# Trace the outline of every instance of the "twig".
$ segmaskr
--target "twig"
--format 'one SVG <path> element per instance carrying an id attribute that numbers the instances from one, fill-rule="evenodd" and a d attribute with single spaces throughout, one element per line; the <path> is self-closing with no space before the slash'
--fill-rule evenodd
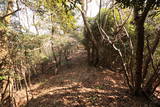
<path id="1" fill-rule="evenodd" d="M 147 47 L 149 54 L 149 55 L 151 59 L 151 64 L 154 71 L 159 79 L 160 79 L 160 77 L 157 71 L 158 70 L 159 70 L 157 65 L 156 68 L 153 62 L 153 54 L 150 47 L 148 37 L 146 39 L 147 43 Z"/>
<path id="2" fill-rule="evenodd" d="M 128 72 L 126 65 L 126 64 L 123 58 L 122 51 L 121 53 L 120 49 L 118 49 L 115 45 L 110 39 L 110 38 L 103 29 L 99 26 L 99 30 L 103 33 L 100 34 L 103 35 L 107 38 L 107 40 L 112 46 L 116 51 L 118 51 L 119 54 L 121 58 L 122 63 L 124 70 L 124 74 L 126 78 L 127 82 L 127 86 L 128 85 L 131 90 L 132 88 L 132 87 L 130 83 L 129 82 L 129 78 L 127 74 L 127 70 Z"/>
<path id="3" fill-rule="evenodd" d="M 150 78 L 146 84 L 146 89 L 150 88 L 157 79 L 158 78 L 160 80 L 160 77 L 157 71 L 159 70 L 159 67 L 160 63 L 155 67 L 154 63 L 153 62 L 153 54 L 150 47 L 148 38 L 149 36 L 146 38 L 147 43 L 147 47 L 150 58 L 150 60 L 152 67 L 154 71 L 154 73 Z M 158 86 L 160 83 L 160 82 L 159 80 L 158 84 L 154 85 L 156 86 L 151 89 L 151 92 L 152 94 L 155 90 L 157 86 L 158 88 Z"/>
<path id="4" fill-rule="evenodd" d="M 18 9 L 10 13 L 0 17 L 0 20 L 2 20 L 6 17 L 11 15 L 21 10 L 22 9 Z"/>
<path id="5" fill-rule="evenodd" d="M 131 51 L 131 58 L 129 62 L 130 70 L 131 70 L 130 74 L 131 72 L 131 77 L 132 85 L 134 85 L 134 77 L 133 72 L 131 66 L 132 66 L 134 51 L 132 39 L 129 34 L 125 26 L 124 26 L 126 22 L 127 24 L 127 22 L 131 15 L 132 11 L 132 9 L 126 20 L 125 21 L 123 20 L 121 12 L 118 10 L 120 16 L 121 22 L 123 26 L 122 26 L 127 36 L 128 39 L 129 37 L 129 44 Z"/>
<path id="6" fill-rule="evenodd" d="M 145 61 L 143 72 L 143 80 L 145 78 L 148 72 L 148 68 L 149 64 L 150 63 L 152 59 L 150 54 L 154 55 L 152 54 L 154 54 L 159 43 L 160 37 L 159 32 L 160 34 L 160 31 L 157 31 L 157 35 L 154 41 L 153 47 L 150 49 L 150 53 L 147 57 Z M 149 43 L 149 41 L 146 42 Z M 148 39 L 148 38 L 147 37 L 147 39 Z M 149 45 L 149 44 L 148 43 L 148 45 Z M 148 49 L 149 49 L 149 48 L 148 47 Z"/>

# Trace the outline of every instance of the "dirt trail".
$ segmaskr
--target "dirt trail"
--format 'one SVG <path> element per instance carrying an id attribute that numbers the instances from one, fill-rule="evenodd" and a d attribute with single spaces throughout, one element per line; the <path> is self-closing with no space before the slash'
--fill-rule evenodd
<path id="1" fill-rule="evenodd" d="M 69 65 L 65 65 L 60 68 L 59 73 L 58 75 L 54 75 L 49 73 L 47 74 L 42 74 L 32 80 L 33 82 L 31 88 L 29 92 L 29 101 L 27 105 L 26 104 L 26 97 L 25 90 L 18 92 L 17 93 L 16 97 L 17 105 L 25 106 L 30 107 L 143 107 L 147 107 L 146 104 L 138 103 L 139 102 L 134 103 L 134 101 L 129 97 L 127 92 L 128 92 L 124 82 L 123 83 L 123 78 L 121 74 L 108 70 L 99 70 L 93 67 L 89 67 L 87 64 L 86 59 L 86 53 L 82 50 L 78 50 L 71 59 Z"/>

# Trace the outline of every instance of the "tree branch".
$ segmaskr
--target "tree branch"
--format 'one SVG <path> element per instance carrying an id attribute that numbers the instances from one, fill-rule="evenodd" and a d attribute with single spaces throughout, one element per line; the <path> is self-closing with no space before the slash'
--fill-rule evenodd
<path id="1" fill-rule="evenodd" d="M 17 12 L 21 10 L 22 9 L 18 9 L 10 13 L 0 17 L 0 20 L 2 20 L 8 16 L 9 16 L 16 13 Z"/>
<path id="2" fill-rule="evenodd" d="M 148 55 L 146 59 L 144 64 L 143 75 L 143 80 L 145 78 L 148 72 L 148 68 L 149 64 L 151 61 L 152 60 L 151 55 Z M 152 54 L 154 54 L 159 43 L 160 37 L 159 32 L 160 34 L 160 31 L 157 31 L 157 35 L 154 41 L 153 47 L 150 49 L 150 54 L 154 55 Z"/>
<path id="3" fill-rule="evenodd" d="M 121 53 L 120 49 L 118 49 L 115 45 L 110 39 L 110 38 L 103 29 L 103 28 L 98 25 L 100 27 L 98 27 L 101 33 L 101 35 L 104 35 L 107 39 L 107 40 L 112 46 L 116 51 L 118 51 L 119 54 L 121 58 L 122 63 L 124 70 L 124 74 L 126 78 L 127 82 L 127 84 L 132 91 L 133 88 L 131 84 L 130 84 L 128 75 L 127 74 L 127 70 L 128 72 L 126 65 L 126 64 L 123 58 L 122 51 Z"/>

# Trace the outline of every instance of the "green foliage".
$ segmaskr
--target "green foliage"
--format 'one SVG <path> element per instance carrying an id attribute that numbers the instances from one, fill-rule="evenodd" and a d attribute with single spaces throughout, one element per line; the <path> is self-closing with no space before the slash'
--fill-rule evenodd
<path id="1" fill-rule="evenodd" d="M 0 76 L 0 80 L 3 80 L 7 78 L 4 76 Z"/>
<path id="2" fill-rule="evenodd" d="M 148 17 L 145 23 L 145 37 L 147 38 L 148 37 L 150 45 L 153 46 L 154 42 L 154 41 L 156 37 L 160 22 L 159 19 L 160 21 L 160 14 L 158 15 L 157 15 L 153 17 Z M 156 51 L 153 56 L 154 64 L 157 64 L 159 62 L 160 58 L 160 47 L 159 44 L 156 50 Z M 154 72 L 152 68 L 151 66 L 149 72 L 153 73 Z M 147 54 L 148 54 L 148 49 L 146 49 L 144 53 Z M 151 11 L 150 14 L 151 14 L 155 11 Z M 145 47 L 147 43 L 145 41 Z"/>
<path id="3" fill-rule="evenodd" d="M 67 32 L 71 30 L 71 29 L 75 27 L 76 20 L 74 18 L 74 12 L 70 10 L 73 9 L 73 6 L 71 6 L 76 4 L 74 4 L 73 4 L 74 2 L 72 4 L 72 2 L 68 2 L 64 0 L 39 0 L 38 5 L 36 1 L 34 4 L 37 7 L 38 6 L 40 10 L 44 10 L 45 12 L 45 10 L 50 14 L 51 14 L 50 18 L 52 22 L 52 23 L 56 25 L 56 24 L 60 25 L 61 29 L 65 32 Z M 75 3 L 77 2 L 75 0 L 75 2 Z M 71 11 L 68 11 L 69 10 Z"/>
<path id="4" fill-rule="evenodd" d="M 0 30 L 4 30 L 6 27 L 0 20 Z"/>
<path id="5" fill-rule="evenodd" d="M 101 27 L 109 37 L 111 41 L 115 43 L 116 47 L 118 47 L 124 53 L 128 53 L 130 52 L 129 47 L 129 43 L 128 38 L 126 35 L 126 33 L 122 27 L 123 22 L 125 22 L 125 27 L 127 30 L 130 36 L 133 37 L 134 34 L 135 36 L 134 27 L 134 26 L 130 24 L 132 21 L 132 17 L 126 18 L 127 17 L 130 15 L 130 10 L 128 9 L 121 10 L 125 13 L 123 14 L 125 15 L 121 16 L 119 10 L 115 8 L 114 9 L 110 9 L 102 8 L 99 17 L 99 13 L 95 18 L 89 18 L 89 22 L 91 26 L 92 31 L 94 35 L 94 39 L 95 39 L 98 45 L 97 47 L 98 47 L 99 64 L 106 67 L 106 66 L 109 67 L 116 65 L 118 65 L 119 62 L 116 61 L 120 61 L 119 56 L 117 52 L 107 40 L 107 37 L 103 36 L 100 31 L 100 28 L 98 27 Z M 93 51 L 92 47 L 93 45 L 91 41 L 88 42 L 87 38 L 85 38 L 83 42 L 85 46 L 91 48 Z M 89 32 L 85 31 L 84 34 L 85 35 L 89 35 Z M 124 48 L 124 44 L 123 46 L 124 43 L 127 47 L 128 48 Z M 94 54 L 96 53 L 92 53 L 90 54 Z M 104 40 L 105 38 L 106 40 L 106 41 Z M 86 37 L 88 36 L 84 36 Z"/>

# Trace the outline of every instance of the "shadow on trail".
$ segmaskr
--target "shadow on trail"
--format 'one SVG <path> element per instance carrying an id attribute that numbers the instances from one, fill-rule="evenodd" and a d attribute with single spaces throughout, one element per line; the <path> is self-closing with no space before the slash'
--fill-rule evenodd
<path id="1" fill-rule="evenodd" d="M 52 92 L 51 90 L 50 94 L 46 94 L 42 96 L 36 98 L 29 101 L 27 106 L 30 107 L 37 107 L 35 106 L 40 105 L 40 107 L 77 107 L 94 106 L 107 106 L 116 105 L 115 107 L 119 105 L 123 105 L 122 103 L 126 102 L 127 103 L 125 96 L 120 96 L 119 97 L 118 92 L 110 92 L 112 93 L 100 92 L 95 91 L 89 92 L 67 92 L 67 91 L 64 93 L 51 94 Z M 76 90 L 73 88 L 68 88 L 64 90 Z M 65 91 L 62 89 L 63 90 L 58 90 L 61 92 Z M 124 106 L 120 106 L 118 107 L 122 107 Z M 78 91 L 78 88 L 77 89 Z"/>
<path id="2" fill-rule="evenodd" d="M 27 107 L 144 107 L 146 103 L 144 102 L 140 102 L 140 103 L 135 101 L 129 96 L 128 89 L 125 83 L 124 83 L 122 75 L 120 73 L 111 71 L 109 70 L 102 70 L 100 71 L 93 67 L 88 66 L 86 59 L 85 53 L 80 52 L 80 53 L 74 55 L 71 60 L 71 65 L 69 68 L 65 66 L 61 67 L 58 75 L 44 74 L 43 74 L 36 78 L 34 84 L 36 85 L 40 80 L 41 84 L 37 87 L 32 89 L 31 92 L 32 93 L 34 97 L 28 101 L 28 103 L 24 106 Z"/>
<path id="3" fill-rule="evenodd" d="M 127 95 L 128 90 L 124 85 L 123 81 L 121 81 L 120 75 L 115 73 L 116 72 L 109 71 L 97 72 L 95 68 L 86 68 L 86 67 L 85 63 L 84 65 L 82 64 L 79 69 L 76 71 L 74 70 L 78 69 L 74 66 L 71 71 L 66 72 L 66 73 L 55 76 L 51 76 L 48 80 L 32 91 L 33 92 L 38 90 L 43 93 L 43 95 L 35 97 L 35 98 L 30 100 L 26 106 L 31 107 L 35 107 L 36 105 L 40 105 L 40 107 L 82 107 L 89 106 L 89 107 L 93 106 L 97 106 L 102 107 L 108 105 L 107 107 L 112 106 L 117 107 L 115 106 L 122 107 L 124 106 L 117 106 L 120 105 L 124 105 L 123 103 L 127 104 L 129 97 L 125 95 Z M 72 70 L 74 71 L 76 72 L 72 72 Z M 114 75 L 114 80 L 113 78 Z"/>

